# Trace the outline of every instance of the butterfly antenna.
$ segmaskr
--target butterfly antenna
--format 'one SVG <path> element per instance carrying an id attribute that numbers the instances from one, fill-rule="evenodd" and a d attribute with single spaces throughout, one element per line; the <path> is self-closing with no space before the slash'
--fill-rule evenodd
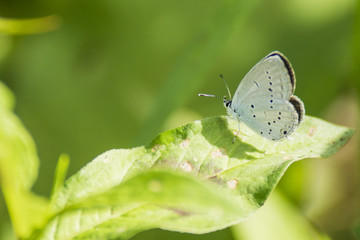
<path id="1" fill-rule="evenodd" d="M 219 78 L 222 78 L 224 82 L 229 95 L 230 101 L 232 99 L 230 91 L 228 86 L 225 80 L 225 79 L 222 74 L 218 75 L 221 77 Z"/>

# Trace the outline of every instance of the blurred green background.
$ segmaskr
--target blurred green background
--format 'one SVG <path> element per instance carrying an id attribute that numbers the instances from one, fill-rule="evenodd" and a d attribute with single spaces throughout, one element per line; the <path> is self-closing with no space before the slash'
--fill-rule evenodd
<path id="1" fill-rule="evenodd" d="M 193 1 L 157 0 L 49 1 L 41 0 L 29 1 L 12 0 L 0 2 L 0 78 L 16 95 L 16 112 L 36 142 L 41 163 L 39 177 L 33 190 L 40 195 L 49 196 L 57 160 L 61 153 L 68 153 L 71 159 L 69 177 L 93 158 L 107 150 L 115 148 L 129 148 L 145 144 L 162 131 L 189 122 L 211 116 L 225 114 L 221 101 L 197 97 L 198 92 L 226 95 L 226 90 L 218 73 L 224 75 L 233 94 L 242 78 L 253 65 L 271 51 L 279 50 L 289 58 L 295 70 L 297 78 L 296 94 L 305 104 L 307 114 L 350 127 L 359 128 L 360 50 L 360 5 L 356 0 L 278 0 L 271 1 L 249 0 L 201 0 Z M 307 160 L 296 163 L 287 171 L 278 188 L 286 202 L 315 229 L 335 239 L 360 239 L 359 138 L 357 133 L 346 147 L 330 159 Z M 138 234 L 135 239 L 243 239 L 229 229 L 220 231 L 199 236 L 195 235 L 152 230 Z M 0 237 L 11 235 L 11 228 L 2 196 L 0 202 Z M 283 227 L 293 224 L 289 219 Z M 270 201 L 264 207 L 272 207 Z"/>

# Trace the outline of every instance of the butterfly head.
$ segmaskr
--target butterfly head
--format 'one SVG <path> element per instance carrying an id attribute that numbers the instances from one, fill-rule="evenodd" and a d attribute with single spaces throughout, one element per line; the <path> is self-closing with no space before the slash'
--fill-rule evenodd
<path id="1" fill-rule="evenodd" d="M 223 103 L 225 108 L 230 108 L 232 103 L 232 100 L 227 100 L 225 95 L 223 98 Z"/>

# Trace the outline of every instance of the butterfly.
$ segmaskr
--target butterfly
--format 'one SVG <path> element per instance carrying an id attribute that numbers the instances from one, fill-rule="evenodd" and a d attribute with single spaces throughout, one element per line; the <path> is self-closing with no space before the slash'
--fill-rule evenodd
<path id="1" fill-rule="evenodd" d="M 297 96 L 293 95 L 296 83 L 294 70 L 286 57 L 278 51 L 273 51 L 261 60 L 248 72 L 240 83 L 236 91 L 233 99 L 231 99 L 231 93 L 222 75 L 219 76 L 224 80 L 230 99 L 228 101 L 224 95 L 223 101 L 224 105 L 227 110 L 228 115 L 238 120 L 240 127 L 240 122 L 243 122 L 255 132 L 267 139 L 275 141 L 285 138 L 295 131 L 304 118 L 305 112 L 304 104 Z M 205 94 L 199 94 L 199 96 L 216 97 L 215 95 Z"/>

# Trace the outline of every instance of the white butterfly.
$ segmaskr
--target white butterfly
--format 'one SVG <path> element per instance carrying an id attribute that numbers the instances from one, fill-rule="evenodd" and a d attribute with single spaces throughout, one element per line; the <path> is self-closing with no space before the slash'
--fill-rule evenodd
<path id="1" fill-rule="evenodd" d="M 223 101 L 229 115 L 244 123 L 258 134 L 270 140 L 278 140 L 288 136 L 299 126 L 304 117 L 305 111 L 303 102 L 297 97 L 293 95 L 295 88 L 295 75 L 290 63 L 282 53 L 275 51 L 269 54 L 255 65 L 246 75 L 240 83 L 232 100 L 228 86 L 226 85 L 230 98 L 228 101 L 224 95 Z M 203 94 L 199 94 L 199 96 L 218 97 L 214 95 Z"/>

